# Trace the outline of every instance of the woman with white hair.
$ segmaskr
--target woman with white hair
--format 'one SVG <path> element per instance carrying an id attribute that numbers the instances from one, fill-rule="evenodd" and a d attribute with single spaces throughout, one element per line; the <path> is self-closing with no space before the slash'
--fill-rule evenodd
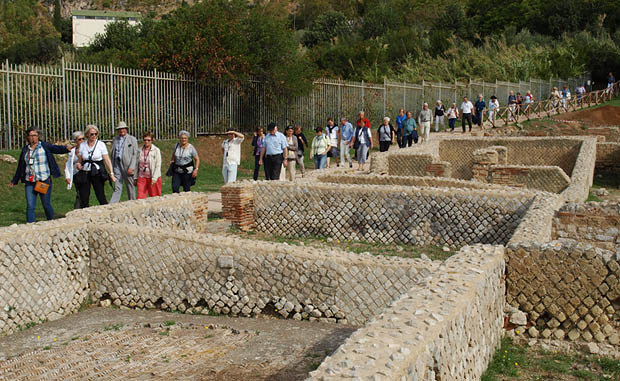
<path id="1" fill-rule="evenodd" d="M 85 136 L 87 140 L 80 144 L 78 152 L 78 163 L 76 167 L 80 172 L 74 177 L 74 181 L 78 189 L 80 201 L 80 207 L 85 208 L 89 206 L 90 192 L 91 185 L 100 205 L 104 205 L 108 203 L 104 189 L 105 182 L 109 179 L 114 183 L 116 180 L 105 142 L 99 140 L 99 129 L 94 125 L 88 125 L 85 131 Z"/>
<path id="2" fill-rule="evenodd" d="M 444 120 L 444 116 L 446 111 L 445 106 L 443 105 L 441 100 L 437 100 L 436 105 L 434 110 L 435 124 L 435 132 L 439 132 L 439 127 L 440 123 L 443 129 L 445 126 Z"/>
<path id="3" fill-rule="evenodd" d="M 432 114 L 429 108 L 428 103 L 424 103 L 423 108 L 420 112 L 418 116 L 418 122 L 421 129 L 421 133 L 422 143 L 428 142 L 430 135 L 430 129 L 432 118 Z"/>
<path id="4" fill-rule="evenodd" d="M 393 141 L 394 129 L 390 122 L 390 118 L 386 116 L 383 119 L 383 124 L 379 128 L 378 132 L 379 134 L 380 152 L 386 152 L 389 148 Z"/>
<path id="5" fill-rule="evenodd" d="M 80 131 L 76 131 L 72 134 L 72 138 L 76 146 L 71 150 L 69 154 L 68 159 L 65 165 L 65 177 L 67 185 L 67 189 L 69 190 L 73 187 L 74 175 L 78 174 L 79 170 L 77 169 L 78 159 L 78 155 L 79 147 L 85 140 L 84 134 Z M 74 204 L 74 209 L 79 209 L 81 205 L 80 204 L 80 200 L 79 193 L 76 185 L 76 198 Z"/>
<path id="6" fill-rule="evenodd" d="M 191 186 L 195 184 L 195 180 L 199 169 L 200 161 L 198 153 L 194 146 L 189 143 L 189 132 L 184 130 L 179 132 L 179 143 L 176 144 L 170 162 L 171 167 L 170 169 L 172 177 L 172 189 L 173 193 L 180 193 L 180 186 L 182 185 L 185 192 L 190 191 Z"/>

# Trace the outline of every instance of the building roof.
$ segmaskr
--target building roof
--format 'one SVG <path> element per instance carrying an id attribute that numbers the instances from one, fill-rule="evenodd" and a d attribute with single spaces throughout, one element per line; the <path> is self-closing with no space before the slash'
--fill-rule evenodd
<path id="1" fill-rule="evenodd" d="M 117 11 L 95 10 L 72 10 L 72 16 L 79 16 L 102 17 L 127 18 L 143 18 L 139 12 Z"/>

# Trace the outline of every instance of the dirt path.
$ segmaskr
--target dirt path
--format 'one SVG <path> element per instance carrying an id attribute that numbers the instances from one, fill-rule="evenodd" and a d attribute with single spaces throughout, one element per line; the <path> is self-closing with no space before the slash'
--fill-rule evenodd
<path id="1" fill-rule="evenodd" d="M 83 312 L 41 325 L 7 337 L 0 338 L 0 380 L 99 379 L 149 379 L 170 380 L 174 379 L 235 380 L 303 380 L 328 354 L 333 352 L 355 329 L 340 325 L 292 321 L 294 320 L 236 318 L 178 314 L 159 311 L 134 311 L 95 307 Z"/>

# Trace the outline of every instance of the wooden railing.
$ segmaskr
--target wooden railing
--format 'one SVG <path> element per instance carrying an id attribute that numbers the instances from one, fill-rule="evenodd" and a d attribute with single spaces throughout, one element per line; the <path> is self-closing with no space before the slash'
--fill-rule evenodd
<path id="1" fill-rule="evenodd" d="M 498 127 L 527 120 L 542 118 L 586 108 L 609 101 L 620 94 L 620 80 L 606 89 L 588 92 L 580 96 L 571 93 L 571 99 L 565 99 L 561 97 L 559 99 L 553 98 L 546 99 L 525 104 L 501 106 L 494 111 L 495 113 L 493 120 L 488 121 L 489 109 L 483 110 L 483 121 L 489 122 L 493 128 Z"/>

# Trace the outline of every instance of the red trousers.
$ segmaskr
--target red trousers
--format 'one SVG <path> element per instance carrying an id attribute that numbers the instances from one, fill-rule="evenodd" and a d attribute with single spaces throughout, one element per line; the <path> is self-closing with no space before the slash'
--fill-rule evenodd
<path id="1" fill-rule="evenodd" d="M 162 182 L 161 177 L 153 184 L 151 178 L 137 178 L 137 199 L 143 199 L 147 198 L 147 193 L 149 197 L 161 196 L 162 192 Z"/>

